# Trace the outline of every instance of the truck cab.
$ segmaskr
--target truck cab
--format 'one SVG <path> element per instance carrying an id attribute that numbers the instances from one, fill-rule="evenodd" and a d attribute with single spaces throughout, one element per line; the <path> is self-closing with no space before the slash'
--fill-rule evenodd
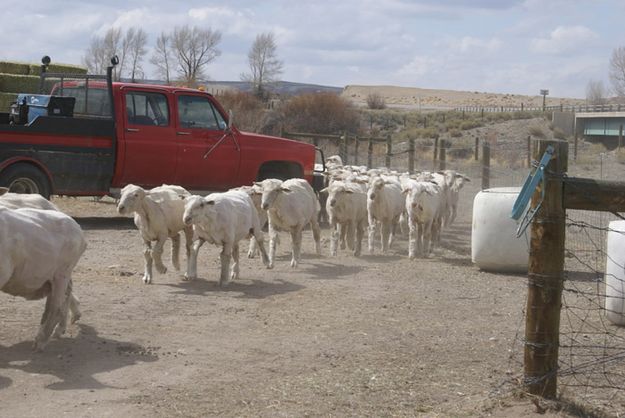
<path id="1" fill-rule="evenodd" d="M 0 114 L 0 185 L 21 192 L 37 192 L 47 197 L 51 194 L 76 195 L 96 195 L 115 194 L 125 185 L 131 183 L 149 188 L 163 184 L 177 184 L 195 193 L 203 194 L 213 191 L 221 191 L 267 178 L 283 178 L 302 177 L 312 183 L 316 150 L 312 145 L 297 141 L 239 131 L 232 121 L 232 117 L 211 94 L 194 89 L 169 86 L 112 82 L 110 69 L 107 76 L 84 76 L 42 73 L 42 87 L 48 86 L 52 97 L 74 98 L 71 116 L 40 112 L 35 118 L 16 124 L 9 116 Z M 24 114 L 23 108 L 11 113 Z M 26 94 L 23 105 L 27 105 L 28 98 Z"/>

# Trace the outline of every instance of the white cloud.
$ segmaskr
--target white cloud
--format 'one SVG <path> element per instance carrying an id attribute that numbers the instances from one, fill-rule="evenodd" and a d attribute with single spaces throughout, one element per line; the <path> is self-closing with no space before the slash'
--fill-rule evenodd
<path id="1" fill-rule="evenodd" d="M 463 53 L 488 52 L 494 52 L 498 50 L 502 47 L 503 43 L 500 39 L 496 38 L 486 39 L 481 39 L 469 36 L 466 36 L 460 39 L 455 39 L 448 42 L 448 47 L 454 51 Z"/>
<path id="2" fill-rule="evenodd" d="M 560 54 L 579 50 L 580 46 L 588 45 L 600 37 L 595 32 L 584 26 L 571 26 L 569 27 L 559 26 L 551 32 L 547 38 L 539 38 L 531 40 L 531 50 L 535 52 L 547 54 Z"/>
<path id="3" fill-rule="evenodd" d="M 417 77 L 421 77 L 439 68 L 441 63 L 436 59 L 426 56 L 415 56 L 411 61 L 403 66 L 398 70 L 395 73 L 398 78 L 407 80 L 416 78 Z"/>

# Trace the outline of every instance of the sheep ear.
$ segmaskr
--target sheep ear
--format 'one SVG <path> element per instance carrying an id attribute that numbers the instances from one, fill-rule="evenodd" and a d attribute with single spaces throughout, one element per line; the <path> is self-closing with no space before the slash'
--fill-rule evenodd
<path id="1" fill-rule="evenodd" d="M 328 192 L 328 188 L 327 187 L 322 189 L 317 193 L 326 193 Z"/>
<path id="2" fill-rule="evenodd" d="M 408 194 L 408 193 L 410 189 L 407 188 L 403 190 L 402 191 L 401 193 L 405 195 Z"/>
<path id="3" fill-rule="evenodd" d="M 286 193 L 290 193 L 292 191 L 289 189 L 284 187 L 280 187 L 280 189 L 279 190 Z"/>
<path id="4" fill-rule="evenodd" d="M 4 194 L 9 192 L 9 189 L 5 187 L 0 187 L 0 195 L 4 195 Z"/>
<path id="5" fill-rule="evenodd" d="M 345 193 L 349 194 L 353 194 L 354 192 L 351 190 L 345 190 Z"/>
<path id="6" fill-rule="evenodd" d="M 261 187 L 263 186 L 262 182 L 253 182 L 253 185 L 256 186 Z"/>
<path id="7" fill-rule="evenodd" d="M 462 175 L 461 176 L 465 181 L 469 182 L 471 181 L 469 177 Z"/>
<path id="8" fill-rule="evenodd" d="M 184 195 L 180 194 L 178 195 L 181 200 L 185 200 L 187 196 L 188 195 Z"/>
<path id="9" fill-rule="evenodd" d="M 215 201 L 213 200 L 208 200 L 210 201 L 206 201 L 206 204 L 210 205 L 214 205 L 215 203 Z"/>

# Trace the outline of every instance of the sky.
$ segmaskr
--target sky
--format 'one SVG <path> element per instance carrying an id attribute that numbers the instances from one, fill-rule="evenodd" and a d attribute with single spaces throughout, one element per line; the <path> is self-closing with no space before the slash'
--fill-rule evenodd
<path id="1" fill-rule="evenodd" d="M 241 73 L 249 71 L 247 54 L 257 34 L 273 31 L 277 45 L 277 56 L 284 62 L 281 80 L 341 87 L 348 85 L 381 85 L 533 95 L 538 95 L 541 89 L 549 89 L 550 96 L 585 98 L 588 81 L 601 81 L 609 88 L 609 61 L 614 49 L 625 45 L 625 0 L 311 0 L 307 1 L 281 0 L 187 0 L 183 1 L 159 0 L 32 0 L 22 3 L 0 0 L 0 31 L 2 42 L 0 60 L 39 62 L 43 55 L 49 55 L 54 62 L 80 64 L 91 39 L 103 35 L 110 27 L 142 27 L 147 33 L 149 50 L 143 66 L 148 77 L 154 75 L 148 58 L 160 32 L 171 32 L 177 26 L 187 25 L 221 31 L 223 37 L 218 45 L 221 55 L 205 68 L 210 80 L 237 81 Z"/>

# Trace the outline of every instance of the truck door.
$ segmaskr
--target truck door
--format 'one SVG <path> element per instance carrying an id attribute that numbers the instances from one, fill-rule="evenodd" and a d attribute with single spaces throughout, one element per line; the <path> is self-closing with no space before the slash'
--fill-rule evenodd
<path id="1" fill-rule="evenodd" d="M 124 140 L 121 145 L 124 149 L 123 175 L 122 180 L 123 184 L 131 183 L 147 187 L 159 186 L 165 183 L 171 184 L 174 180 L 177 147 L 175 129 L 166 94 L 159 92 L 128 89 L 123 89 L 123 102 L 126 110 L 124 124 Z"/>
<path id="2" fill-rule="evenodd" d="M 226 190 L 236 185 L 240 159 L 240 148 L 234 133 L 227 129 L 224 118 L 208 96 L 204 95 L 185 92 L 178 92 L 176 96 L 177 110 L 177 127 L 176 134 L 178 146 L 175 182 L 191 190 Z"/>

